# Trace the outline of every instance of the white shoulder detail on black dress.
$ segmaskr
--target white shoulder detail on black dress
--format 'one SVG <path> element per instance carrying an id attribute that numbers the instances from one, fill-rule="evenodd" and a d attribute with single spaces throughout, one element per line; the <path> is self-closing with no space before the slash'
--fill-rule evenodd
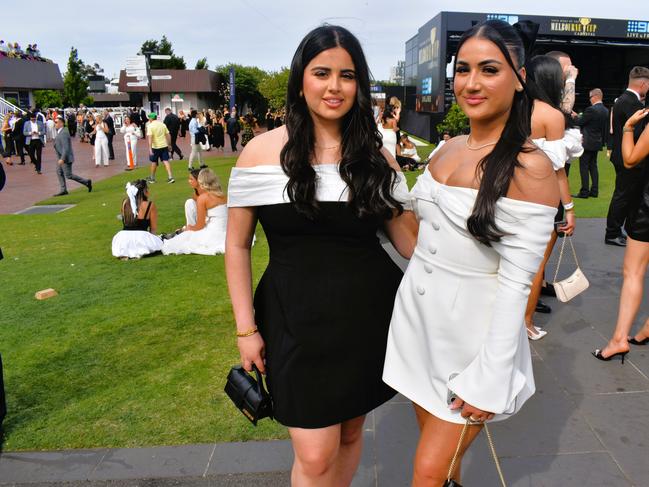
<path id="1" fill-rule="evenodd" d="M 262 165 L 245 168 L 233 168 L 231 174 L 228 187 L 228 207 L 244 207 L 269 205 L 286 203 L 290 202 L 286 189 L 288 178 L 280 165 Z M 347 201 L 349 196 L 347 185 L 340 177 L 337 164 L 321 164 L 313 166 L 317 174 L 316 191 L 316 197 L 317 201 L 330 202 Z M 412 209 L 409 193 L 405 178 L 402 173 L 397 173 L 397 184 L 394 190 L 394 197 L 403 204 L 406 209 Z"/>

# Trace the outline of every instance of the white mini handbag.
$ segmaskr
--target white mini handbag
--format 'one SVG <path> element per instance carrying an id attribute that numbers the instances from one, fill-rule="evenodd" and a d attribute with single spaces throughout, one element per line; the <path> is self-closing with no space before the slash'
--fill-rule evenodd
<path id="1" fill-rule="evenodd" d="M 572 240 L 571 236 L 565 236 L 562 241 L 559 258 L 556 269 L 553 284 L 557 299 L 562 302 L 567 302 L 584 291 L 589 287 L 589 282 L 580 267 Z M 566 240 L 569 241 L 577 268 L 572 275 L 567 278 L 557 282 L 557 277 L 563 256 Z"/>

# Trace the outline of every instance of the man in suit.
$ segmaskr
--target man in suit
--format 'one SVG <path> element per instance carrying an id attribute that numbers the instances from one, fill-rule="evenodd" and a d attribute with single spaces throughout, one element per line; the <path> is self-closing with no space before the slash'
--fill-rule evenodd
<path id="1" fill-rule="evenodd" d="M 598 174 L 597 157 L 599 152 L 606 143 L 609 130 L 609 115 L 608 111 L 602 102 L 603 98 L 603 94 L 600 89 L 596 88 L 590 91 L 589 95 L 591 106 L 587 108 L 581 116 L 575 119 L 575 124 L 581 127 L 584 151 L 580 159 L 581 188 L 578 194 L 573 196 L 580 198 L 598 197 Z M 592 181 L 589 190 L 589 174 Z"/>
<path id="2" fill-rule="evenodd" d="M 28 152 L 32 163 L 35 165 L 36 174 L 42 174 L 41 170 L 42 150 L 45 143 L 45 127 L 43 122 L 37 119 L 37 114 L 34 112 L 30 112 L 29 119 L 24 125 L 23 130 L 23 134 L 25 138 L 25 144 L 28 148 Z"/>
<path id="3" fill-rule="evenodd" d="M 177 153 L 179 157 L 179 161 L 183 159 L 182 151 L 180 149 L 176 144 L 181 122 L 178 116 L 172 112 L 170 107 L 165 107 L 165 113 L 166 115 L 163 122 L 169 131 L 171 139 L 171 159 L 173 159 L 174 153 Z"/>
<path id="4" fill-rule="evenodd" d="M 232 152 L 237 152 L 237 145 L 239 138 L 239 134 L 241 127 L 238 118 L 236 107 L 234 107 L 229 117 L 226 122 L 226 130 L 230 138 Z"/>
<path id="5" fill-rule="evenodd" d="M 107 126 L 109 130 L 106 134 L 108 139 L 109 160 L 114 160 L 115 158 L 113 144 L 113 138 L 116 132 L 115 130 L 114 121 L 111 115 L 110 110 L 104 110 L 104 117 L 103 121 Z"/>
<path id="6" fill-rule="evenodd" d="M 624 125 L 630 116 L 640 109 L 644 108 L 643 100 L 649 90 L 649 68 L 637 66 L 630 71 L 628 87 L 626 91 L 620 95 L 616 101 L 612 110 L 613 114 L 611 145 L 611 161 L 614 166 L 616 173 L 615 189 L 609 207 L 605 237 L 605 243 L 611 245 L 626 246 L 626 238 L 622 233 L 622 227 L 627 216 L 629 200 L 635 189 L 641 180 L 641 173 L 646 161 L 635 167 L 628 169 L 624 169 L 621 146 Z M 637 141 L 644 127 L 644 123 L 638 123 L 635 128 L 634 139 Z"/>
<path id="7" fill-rule="evenodd" d="M 57 175 L 60 186 L 60 192 L 53 196 L 60 196 L 68 194 L 66 183 L 66 178 L 73 180 L 87 187 L 89 192 L 92 191 L 92 181 L 76 175 L 72 172 L 72 165 L 74 161 L 74 156 L 71 141 L 71 137 L 68 131 L 64 126 L 64 118 L 60 114 L 55 120 L 56 136 L 54 140 L 54 148 L 57 155 Z"/>

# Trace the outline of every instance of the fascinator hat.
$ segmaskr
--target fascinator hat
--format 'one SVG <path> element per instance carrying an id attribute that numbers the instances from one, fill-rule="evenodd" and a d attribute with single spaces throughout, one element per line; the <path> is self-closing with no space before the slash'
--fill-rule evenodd
<path id="1" fill-rule="evenodd" d="M 135 185 L 127 181 L 126 188 L 126 193 L 129 199 L 131 208 L 134 216 L 136 217 L 138 212 L 137 202 L 136 197 L 140 189 Z"/>

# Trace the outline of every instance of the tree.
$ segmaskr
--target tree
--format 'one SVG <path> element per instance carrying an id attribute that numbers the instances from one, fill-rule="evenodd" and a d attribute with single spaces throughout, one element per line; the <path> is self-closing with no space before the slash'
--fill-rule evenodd
<path id="1" fill-rule="evenodd" d="M 44 108 L 62 107 L 63 103 L 63 100 L 60 92 L 55 90 L 35 90 L 33 93 L 34 98 L 34 102 L 37 107 Z"/>
<path id="2" fill-rule="evenodd" d="M 205 70 L 209 69 L 209 65 L 206 57 L 202 57 L 204 58 L 199 59 L 196 64 L 195 69 L 200 70 Z"/>
<path id="3" fill-rule="evenodd" d="M 453 103 L 441 124 L 437 125 L 438 134 L 439 133 L 449 132 L 452 137 L 466 133 L 469 127 L 468 119 L 457 103 Z"/>
<path id="4" fill-rule="evenodd" d="M 266 100 L 268 104 L 272 109 L 277 110 L 283 108 L 286 104 L 286 98 L 289 74 L 290 70 L 285 67 L 278 71 L 268 73 L 266 77 L 259 82 L 259 91 Z"/>
<path id="5" fill-rule="evenodd" d="M 235 73 L 236 103 L 240 108 L 246 105 L 253 110 L 259 113 L 265 111 L 268 103 L 259 90 L 260 83 L 267 77 L 267 73 L 263 70 L 254 66 L 244 66 L 237 64 L 231 63 L 227 65 L 217 67 L 216 71 L 220 73 L 226 85 L 228 84 L 230 67 L 235 68 Z M 228 101 L 226 96 L 226 102 Z M 222 91 L 227 92 L 227 90 Z"/>
<path id="6" fill-rule="evenodd" d="M 85 72 L 85 64 L 79 59 L 77 49 L 72 46 L 70 53 L 67 66 L 67 70 L 64 77 L 64 81 L 63 100 L 66 105 L 77 107 L 83 98 L 87 96 L 88 84 L 87 76 Z"/>
<path id="7" fill-rule="evenodd" d="M 143 43 L 140 50 L 140 54 L 147 52 L 171 56 L 171 60 L 165 60 L 151 59 L 150 64 L 151 69 L 186 69 L 186 65 L 183 57 L 176 56 L 174 53 L 171 42 L 167 38 L 165 34 L 160 41 L 152 40 L 148 40 Z"/>

